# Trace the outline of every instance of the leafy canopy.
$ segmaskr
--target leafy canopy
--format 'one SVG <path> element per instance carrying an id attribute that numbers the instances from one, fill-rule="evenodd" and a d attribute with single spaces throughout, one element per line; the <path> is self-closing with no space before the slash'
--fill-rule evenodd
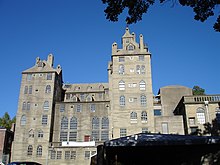
<path id="1" fill-rule="evenodd" d="M 154 4 L 155 0 L 102 0 L 103 4 L 107 4 L 107 6 L 105 10 L 104 11 L 107 19 L 114 22 L 118 21 L 118 17 L 125 9 L 126 7 L 128 10 L 128 14 L 126 18 L 127 25 L 128 24 L 130 24 L 135 23 L 141 20 L 142 20 L 142 15 L 147 12 L 150 6 Z M 207 20 L 209 16 L 214 16 L 216 7 L 220 6 L 220 0 L 177 0 L 181 6 L 187 6 L 192 8 L 195 14 L 194 19 L 203 22 Z M 220 32 L 220 15 L 218 11 L 218 17 L 213 27 L 215 31 Z M 158 0 L 161 2 L 159 3 L 164 3 L 168 1 L 169 0 Z M 176 3 L 176 1 L 172 0 L 172 3 Z"/>
<path id="2" fill-rule="evenodd" d="M 9 114 L 7 113 L 9 112 L 5 112 L 5 113 L 1 119 L 0 117 L 0 126 L 8 129 L 11 129 L 12 124 L 16 122 L 16 118 L 15 117 L 12 119 L 11 119 Z"/>
<path id="3" fill-rule="evenodd" d="M 193 90 L 193 95 L 205 95 L 205 89 L 202 88 L 198 86 L 194 86 L 192 90 Z"/>

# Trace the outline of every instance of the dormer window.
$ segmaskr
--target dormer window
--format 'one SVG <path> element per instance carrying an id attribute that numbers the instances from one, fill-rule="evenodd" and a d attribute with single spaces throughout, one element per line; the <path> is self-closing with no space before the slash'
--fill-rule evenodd
<path id="1" fill-rule="evenodd" d="M 127 48 L 128 51 L 133 51 L 134 50 L 134 46 L 132 45 L 128 45 Z"/>

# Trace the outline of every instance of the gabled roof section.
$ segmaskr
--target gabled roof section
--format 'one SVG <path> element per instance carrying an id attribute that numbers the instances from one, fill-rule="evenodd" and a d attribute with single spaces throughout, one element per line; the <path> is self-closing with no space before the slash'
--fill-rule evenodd
<path id="1" fill-rule="evenodd" d="M 146 55 L 151 55 L 146 44 L 144 44 L 144 41 L 143 36 L 141 33 L 139 37 L 139 42 L 140 43 L 136 42 L 136 36 L 134 32 L 130 33 L 129 29 L 127 26 L 124 35 L 122 37 L 122 49 L 118 49 L 118 46 L 116 42 L 115 41 L 112 45 L 112 55 L 132 55 L 137 54 L 137 55 L 141 54 Z"/>
<path id="2" fill-rule="evenodd" d="M 23 73 L 29 73 L 44 72 L 57 72 L 59 75 L 61 71 L 62 70 L 60 65 L 59 65 L 55 68 L 53 68 L 53 64 L 54 58 L 52 54 L 49 54 L 47 60 L 42 60 L 38 57 L 36 58 L 36 62 L 34 66 L 22 72 Z"/>

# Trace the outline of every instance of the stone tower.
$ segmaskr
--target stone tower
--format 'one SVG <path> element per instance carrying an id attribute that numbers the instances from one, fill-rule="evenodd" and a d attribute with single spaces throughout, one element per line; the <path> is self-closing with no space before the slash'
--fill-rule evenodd
<path id="1" fill-rule="evenodd" d="M 62 97 L 62 71 L 60 66 L 58 65 L 56 69 L 53 68 L 53 55 L 49 54 L 47 60 L 42 60 L 38 57 L 36 59 L 36 63 L 33 67 L 22 72 L 22 78 L 19 97 L 17 114 L 16 117 L 16 126 L 15 137 L 13 145 L 12 158 L 13 161 L 20 160 L 18 161 L 27 160 L 36 161 L 41 163 L 46 164 L 48 153 L 48 148 L 49 144 L 52 140 L 52 136 L 55 104 L 56 101 L 60 101 Z"/>
<path id="2" fill-rule="evenodd" d="M 122 38 L 122 49 L 118 49 L 117 43 L 113 43 L 112 48 L 112 53 L 111 60 L 108 67 L 109 81 L 109 90 L 111 106 L 111 114 L 109 117 L 111 121 L 112 138 L 116 138 L 137 133 L 149 131 L 154 132 L 153 100 L 152 86 L 151 65 L 151 55 L 143 40 L 143 35 L 140 35 L 139 44 L 136 42 L 136 38 L 134 33 L 130 34 L 129 29 L 127 27 L 125 33 Z"/>

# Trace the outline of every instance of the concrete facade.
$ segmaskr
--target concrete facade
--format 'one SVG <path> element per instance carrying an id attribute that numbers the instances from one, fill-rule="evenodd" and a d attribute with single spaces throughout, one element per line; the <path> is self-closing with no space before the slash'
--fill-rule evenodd
<path id="1" fill-rule="evenodd" d="M 96 147 L 100 144 L 107 140 L 135 134 L 143 132 L 161 133 L 168 134 L 184 134 L 184 120 L 183 115 L 174 116 L 173 111 L 181 98 L 186 95 L 191 95 L 192 92 L 190 88 L 179 86 L 172 86 L 161 88 L 159 94 L 154 96 L 152 90 L 151 55 L 148 48 L 144 43 L 143 35 L 139 35 L 139 44 L 134 33 L 130 33 L 127 27 L 125 33 L 122 37 L 122 48 L 118 48 L 117 42 L 112 44 L 112 51 L 111 60 L 108 65 L 108 74 L 109 78 L 108 83 L 80 84 L 63 84 L 62 75 L 62 70 L 59 64 L 55 69 L 53 66 L 53 55 L 49 54 L 47 60 L 36 59 L 36 63 L 33 67 L 22 72 L 22 77 L 16 119 L 17 119 L 15 135 L 15 139 L 13 144 L 12 161 L 19 161 L 30 160 L 38 162 L 42 164 L 60 165 L 75 164 L 85 165 L 90 164 L 90 157 L 96 154 Z"/>

